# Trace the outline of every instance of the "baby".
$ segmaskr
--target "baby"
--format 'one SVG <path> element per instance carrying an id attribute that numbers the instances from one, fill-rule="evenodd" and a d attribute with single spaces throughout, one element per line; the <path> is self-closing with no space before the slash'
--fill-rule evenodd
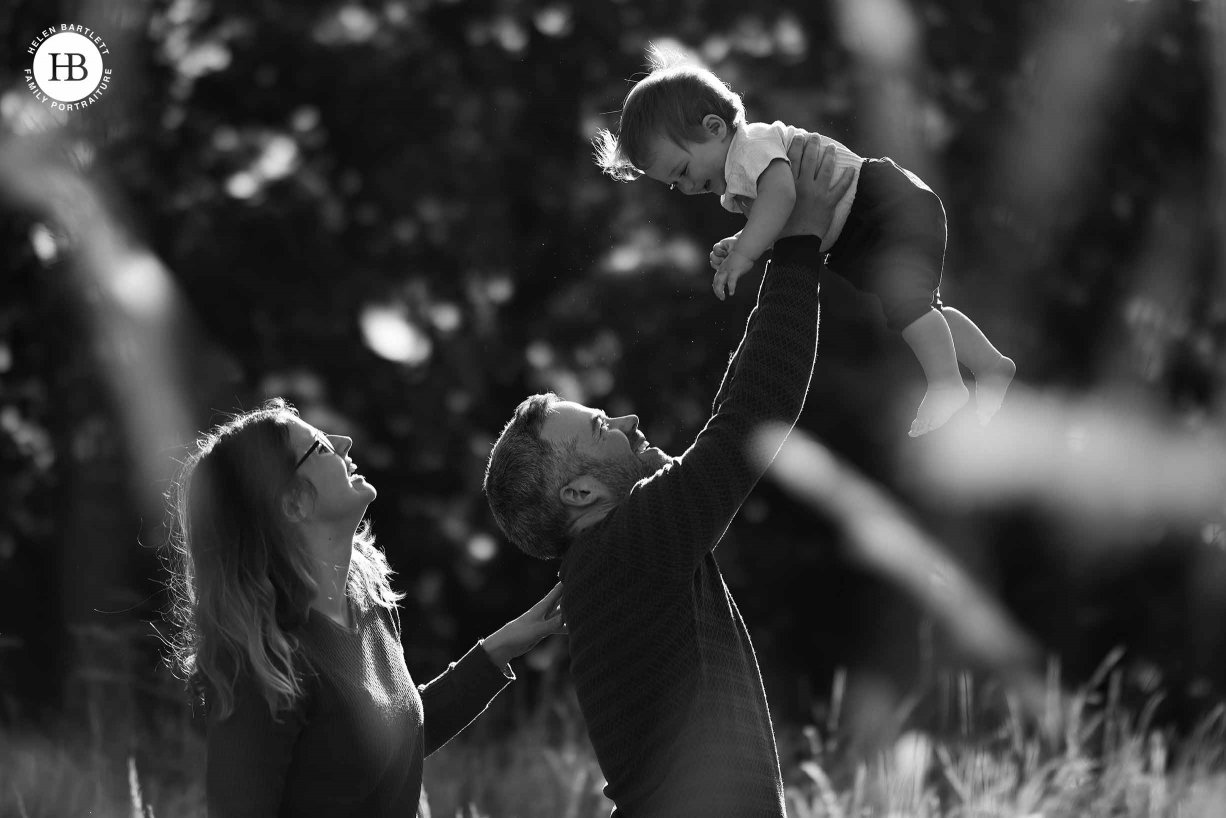
<path id="1" fill-rule="evenodd" d="M 923 367 L 929 385 L 908 433 L 914 438 L 940 427 L 969 400 L 958 366 L 960 360 L 975 376 L 979 421 L 985 425 L 1000 407 L 1016 369 L 1012 360 L 1002 355 L 966 315 L 941 303 L 939 290 L 946 240 L 946 218 L 940 198 L 918 178 L 889 159 L 863 159 L 836 141 L 819 135 L 822 144 L 835 150 L 837 175 L 845 169 L 856 176 L 834 207 L 834 217 L 821 241 L 827 265 L 861 290 L 878 296 L 890 328 L 900 331 Z M 795 205 L 796 191 L 786 153 L 793 139 L 809 136 L 805 131 L 780 123 L 747 123 L 741 99 L 713 73 L 691 61 L 652 46 L 649 52 L 652 72 L 633 87 L 624 102 L 617 135 L 603 129 L 594 140 L 598 165 L 613 178 L 627 182 L 643 175 L 689 194 L 715 193 L 726 209 L 747 215 L 745 228 L 713 246 L 711 262 L 717 271 L 712 284 L 719 299 L 735 292 L 736 283 L 779 236 Z M 818 235 L 818 225 L 806 232 Z"/>

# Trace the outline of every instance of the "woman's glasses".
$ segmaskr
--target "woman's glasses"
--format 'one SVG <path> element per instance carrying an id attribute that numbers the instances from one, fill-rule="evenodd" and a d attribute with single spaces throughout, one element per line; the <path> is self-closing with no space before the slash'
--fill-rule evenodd
<path id="1" fill-rule="evenodd" d="M 327 438 L 321 434 L 317 433 L 311 445 L 296 463 L 293 471 L 297 471 L 306 460 L 317 450 L 324 450 L 332 454 L 336 454 L 335 449 Z"/>

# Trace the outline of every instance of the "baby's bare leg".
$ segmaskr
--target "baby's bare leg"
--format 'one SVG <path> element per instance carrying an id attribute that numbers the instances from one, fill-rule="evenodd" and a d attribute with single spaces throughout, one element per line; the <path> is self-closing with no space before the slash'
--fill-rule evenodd
<path id="1" fill-rule="evenodd" d="M 976 401 L 980 422 L 985 425 L 1000 408 L 1007 390 L 1016 372 L 1016 366 L 1012 360 L 1002 355 L 971 320 L 958 310 L 946 307 L 943 311 L 954 341 L 958 359 L 974 373 L 976 381 Z"/>
<path id="2" fill-rule="evenodd" d="M 943 425 L 969 400 L 969 393 L 962 381 L 950 327 L 940 312 L 933 309 L 902 329 L 902 336 L 912 349 L 923 369 L 928 382 L 928 388 L 909 432 L 910 437 L 918 437 Z"/>

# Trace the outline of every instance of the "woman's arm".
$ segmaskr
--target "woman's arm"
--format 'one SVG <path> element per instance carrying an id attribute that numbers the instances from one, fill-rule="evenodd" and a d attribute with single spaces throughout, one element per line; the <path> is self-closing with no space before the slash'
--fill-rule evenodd
<path id="1" fill-rule="evenodd" d="M 505 625 L 483 641 L 483 646 L 496 666 L 501 667 L 508 664 L 510 660 L 527 652 L 547 635 L 567 633 L 566 626 L 560 604 L 562 589 L 561 583 L 557 583 L 549 593 L 520 616 Z"/>
<path id="2" fill-rule="evenodd" d="M 425 751 L 428 756 L 446 743 L 484 712 L 490 701 L 515 677 L 508 664 L 511 659 L 525 653 L 547 635 L 567 632 L 559 603 L 563 587 L 558 582 L 549 593 L 520 616 L 508 623 L 468 652 L 460 661 L 451 664 L 445 672 L 420 688 L 425 718 Z"/>

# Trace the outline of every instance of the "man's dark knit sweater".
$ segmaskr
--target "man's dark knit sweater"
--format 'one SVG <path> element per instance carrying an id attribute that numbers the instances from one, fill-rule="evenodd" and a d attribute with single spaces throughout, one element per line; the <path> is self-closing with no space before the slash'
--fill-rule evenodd
<path id="1" fill-rule="evenodd" d="M 224 720 L 208 714 L 206 792 L 210 818 L 342 818 L 411 818 L 418 810 L 424 757 L 438 749 L 478 716 L 509 680 L 479 645 L 431 682 L 418 689 L 407 671 L 400 641 L 398 615 L 378 605 L 352 606 L 355 628 L 347 629 L 313 610 L 298 634 L 303 650 L 321 672 L 307 678 L 307 695 L 275 722 L 263 697 L 256 691 L 248 675 L 239 675 L 236 712 Z"/>
<path id="2" fill-rule="evenodd" d="M 784 818 L 784 794 L 774 736 L 758 664 L 747 631 L 711 552 L 777 450 L 756 454 L 749 449 L 755 431 L 776 423 L 791 429 L 801 412 L 815 362 L 818 330 L 819 239 L 802 237 L 779 240 L 741 343 L 729 365 L 714 404 L 714 414 L 689 450 L 653 476 L 638 483 L 603 521 L 581 532 L 569 545 L 560 567 L 570 638 L 571 668 L 580 704 L 618 816 Z"/>

